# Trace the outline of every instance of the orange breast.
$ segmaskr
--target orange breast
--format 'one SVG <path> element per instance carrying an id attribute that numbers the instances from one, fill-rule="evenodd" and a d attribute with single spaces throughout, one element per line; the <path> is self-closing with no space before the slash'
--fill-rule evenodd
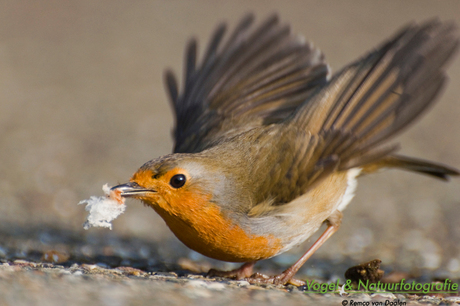
<path id="1" fill-rule="evenodd" d="M 271 257 L 277 254 L 282 248 L 280 240 L 272 236 L 258 236 L 250 234 L 229 219 L 224 217 L 219 207 L 213 203 L 209 202 L 209 197 L 204 195 L 194 194 L 181 194 L 180 199 L 172 197 L 168 199 L 170 201 L 159 200 L 157 205 L 151 205 L 155 210 L 165 221 L 168 226 L 176 236 L 180 240 L 190 248 L 206 256 L 220 260 L 234 262 L 243 262 L 254 261 Z M 174 203 L 174 205 L 169 205 L 168 201 Z"/>

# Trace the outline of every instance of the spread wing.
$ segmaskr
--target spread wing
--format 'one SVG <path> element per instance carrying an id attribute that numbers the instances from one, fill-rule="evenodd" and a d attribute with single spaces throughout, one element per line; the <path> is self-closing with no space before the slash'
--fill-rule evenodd
<path id="1" fill-rule="evenodd" d="M 458 48 L 459 40 L 456 25 L 448 22 L 444 23 L 434 20 L 420 25 L 409 25 L 390 40 L 363 58 L 348 66 L 334 76 L 331 81 L 300 107 L 285 123 L 308 131 L 312 136 L 307 140 L 314 149 L 309 149 L 307 158 L 310 162 L 300 166 L 305 157 L 298 156 L 298 165 L 306 175 L 304 182 L 304 189 L 333 171 L 365 166 L 390 158 L 395 163 L 395 159 L 401 162 L 408 158 L 390 154 L 397 149 L 398 145 L 388 145 L 387 141 L 411 123 L 434 103 L 447 79 L 443 68 Z M 446 175 L 459 173 L 453 169 L 438 167 Z M 418 160 L 417 165 L 422 165 Z"/>
<path id="2" fill-rule="evenodd" d="M 211 39 L 202 61 L 198 68 L 196 62 L 197 44 L 195 40 L 191 40 L 186 50 L 186 63 L 183 88 L 179 94 L 176 78 L 169 70 L 166 74 L 166 82 L 176 118 L 176 125 L 174 133 L 175 143 L 174 152 L 198 152 L 209 146 L 217 138 L 228 137 L 257 126 L 281 121 L 290 115 L 310 94 L 313 89 L 326 83 L 329 70 L 320 51 L 292 34 L 288 25 L 280 24 L 276 15 L 269 18 L 253 31 L 251 26 L 255 17 L 247 15 L 240 22 L 225 43 L 222 42 L 226 27 L 224 23 L 218 27 Z"/>
<path id="3" fill-rule="evenodd" d="M 277 153 L 269 150 L 259 153 L 266 155 L 271 154 L 269 171 L 263 175 L 266 193 L 260 192 L 256 203 L 261 203 L 251 209 L 250 216 L 262 215 L 268 211 L 267 207 L 288 203 L 309 190 L 333 172 L 363 166 L 365 173 L 373 168 L 392 167 L 399 167 L 437 176 L 444 179 L 451 175 L 459 175 L 458 171 L 441 165 L 391 154 L 399 147 L 395 145 L 388 145 L 387 141 L 411 123 L 434 102 L 446 80 L 444 66 L 458 48 L 459 41 L 455 26 L 451 23 L 441 23 L 437 21 L 431 21 L 421 25 L 410 25 L 380 47 L 336 74 L 328 84 L 320 88 L 289 117 L 279 125 Z"/>

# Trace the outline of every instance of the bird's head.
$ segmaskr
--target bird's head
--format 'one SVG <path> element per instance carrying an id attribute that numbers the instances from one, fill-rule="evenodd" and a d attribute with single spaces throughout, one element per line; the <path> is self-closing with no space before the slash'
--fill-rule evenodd
<path id="1" fill-rule="evenodd" d="M 144 204 L 153 208 L 165 219 L 165 214 L 177 216 L 192 211 L 199 212 L 207 207 L 215 205 L 222 200 L 223 196 L 229 189 L 229 180 L 226 174 L 219 165 L 208 158 L 189 154 L 171 154 L 149 161 L 136 171 L 128 183 L 115 186 L 112 188 L 121 191 L 121 196 L 135 198 L 144 202 Z"/>

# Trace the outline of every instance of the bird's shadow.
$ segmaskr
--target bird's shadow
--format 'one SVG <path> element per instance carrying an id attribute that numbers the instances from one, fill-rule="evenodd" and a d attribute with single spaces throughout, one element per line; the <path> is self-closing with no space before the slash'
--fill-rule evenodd
<path id="1" fill-rule="evenodd" d="M 161 242 L 144 239 L 130 235 L 123 236 L 110 231 L 92 231 L 85 232 L 43 224 L 24 226 L 13 223 L 1 223 L 0 228 L 0 262 L 13 262 L 17 260 L 25 260 L 30 262 L 39 263 L 47 262 L 51 264 L 69 267 L 75 264 L 80 265 L 97 265 L 103 268 L 131 267 L 146 272 L 174 272 L 178 277 L 191 274 L 206 276 L 206 267 L 210 268 L 227 269 L 225 263 L 203 257 L 198 259 L 189 258 L 185 247 L 177 252 L 168 242 Z M 358 263 L 345 256 L 344 259 L 338 263 L 326 258 L 311 258 L 303 268 L 299 271 L 300 277 L 328 280 L 335 278 L 344 279 L 343 275 L 347 269 Z M 292 254 L 282 260 L 278 258 L 261 261 L 254 270 L 269 274 L 278 274 L 294 262 L 296 258 Z M 184 257 L 188 263 L 197 262 L 191 266 L 182 264 Z M 172 250 L 164 252 L 164 248 Z M 388 272 L 395 268 L 389 267 Z"/>

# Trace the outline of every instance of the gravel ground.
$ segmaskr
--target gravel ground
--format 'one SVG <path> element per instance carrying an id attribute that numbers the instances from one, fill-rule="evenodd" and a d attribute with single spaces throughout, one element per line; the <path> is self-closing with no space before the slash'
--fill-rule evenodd
<path id="1" fill-rule="evenodd" d="M 282 287 L 252 285 L 245 281 L 235 281 L 224 279 L 210 279 L 198 274 L 167 272 L 148 272 L 130 267 L 108 268 L 102 263 L 95 265 L 73 263 L 70 267 L 45 263 L 36 263 L 22 260 L 0 264 L 0 305 L 143 305 L 147 303 L 157 305 L 183 305 L 187 304 L 212 305 L 233 305 L 237 303 L 241 305 L 259 305 L 287 303 L 291 304 L 340 305 L 347 301 L 351 306 L 354 302 L 361 303 L 380 303 L 394 305 L 452 305 L 460 303 L 460 296 L 394 294 L 389 292 L 367 293 L 352 293 L 341 296 L 337 293 L 322 294 L 306 292 L 306 288 L 290 286 Z"/>
<path id="2" fill-rule="evenodd" d="M 203 272 L 210 268 L 231 269 L 237 265 L 210 260 L 188 249 L 179 242 L 155 213 L 134 201 L 128 201 L 128 211 L 115 221 L 113 230 L 82 228 L 86 213 L 78 202 L 92 195 L 102 195 L 101 185 L 126 182 L 132 173 L 147 160 L 170 152 L 173 118 L 163 88 L 163 72 L 166 67 L 181 71 L 184 44 L 193 34 L 199 38 L 201 49 L 217 23 L 226 20 L 232 27 L 247 10 L 255 12 L 259 20 L 275 11 L 299 33 L 323 50 L 334 71 L 363 54 L 408 22 L 425 20 L 437 16 L 443 20 L 451 19 L 460 24 L 460 2 L 456 0 L 437 1 L 419 0 L 370 2 L 366 0 L 338 1 L 142 1 L 130 2 L 114 0 L 54 2 L 50 1 L 0 0 L 0 174 L 0 305 L 98 305 L 177 304 L 193 303 L 208 304 L 254 303 L 339 305 L 343 300 L 338 294 L 322 295 L 306 293 L 299 289 L 250 286 L 240 282 L 202 279 Z M 460 182 L 457 178 L 446 184 L 426 177 L 393 171 L 361 178 L 356 197 L 345 212 L 342 227 L 299 272 L 299 277 L 327 281 L 341 280 L 348 267 L 377 258 L 381 259 L 385 275 L 397 275 L 423 282 L 446 279 L 460 281 Z M 409 131 L 399 138 L 403 153 L 460 167 L 460 102 L 460 57 L 448 69 L 450 81 L 438 105 Z M 294 262 L 315 238 L 287 253 L 257 265 L 256 270 L 269 274 L 280 272 Z M 395 296 L 406 303 L 460 304 L 458 297 Z M 394 300 L 393 296 L 377 296 L 357 295 L 346 299 L 358 301 Z M 120 269 L 120 265 L 141 270 Z"/>

